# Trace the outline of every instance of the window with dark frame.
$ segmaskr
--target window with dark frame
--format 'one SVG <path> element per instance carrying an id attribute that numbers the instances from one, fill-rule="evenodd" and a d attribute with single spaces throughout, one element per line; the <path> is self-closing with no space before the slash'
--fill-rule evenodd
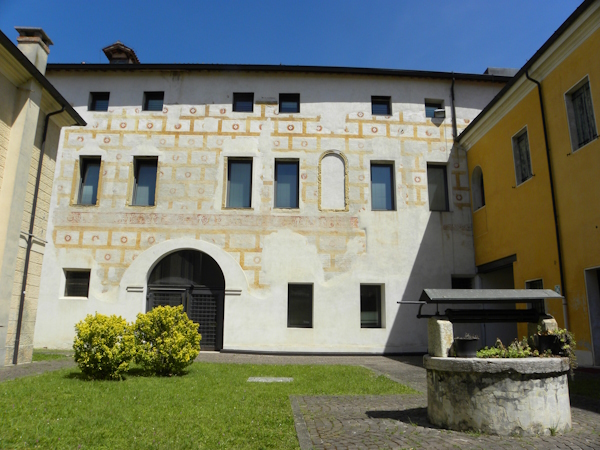
<path id="1" fill-rule="evenodd" d="M 100 157 L 82 157 L 80 161 L 80 182 L 78 198 L 78 205 L 97 205 L 97 193 L 99 182 L 101 159 Z"/>
<path id="2" fill-rule="evenodd" d="M 300 94 L 289 93 L 287 94 L 279 94 L 279 113 L 300 113 Z"/>
<path id="3" fill-rule="evenodd" d="M 160 91 L 156 91 L 154 92 L 144 92 L 143 107 L 143 111 L 163 111 L 164 96 L 164 92 Z"/>
<path id="4" fill-rule="evenodd" d="M 382 328 L 382 322 L 381 318 L 382 314 L 381 301 L 381 285 L 361 285 L 360 288 L 361 312 L 361 328 Z"/>
<path id="5" fill-rule="evenodd" d="M 237 159 L 229 158 L 227 161 L 227 201 L 226 206 L 230 208 L 251 208 L 252 177 L 252 159 Z"/>
<path id="6" fill-rule="evenodd" d="M 513 152 L 517 186 L 529 179 L 533 176 L 532 169 L 531 160 L 527 129 L 524 130 L 512 138 Z"/>
<path id="7" fill-rule="evenodd" d="M 589 81 L 586 78 L 586 81 L 566 96 L 567 102 L 567 112 L 573 152 L 577 150 L 598 137 Z"/>
<path id="8" fill-rule="evenodd" d="M 439 109 L 443 109 L 443 105 L 441 102 L 425 101 L 425 116 L 428 118 L 435 118 L 435 111 Z"/>
<path id="9" fill-rule="evenodd" d="M 140 157 L 134 159 L 134 180 L 132 204 L 134 206 L 155 206 L 155 194 L 157 175 L 157 170 L 158 158 Z"/>
<path id="10" fill-rule="evenodd" d="M 394 185 L 393 164 L 389 163 L 371 163 L 371 206 L 372 210 L 395 210 Z"/>
<path id="11" fill-rule="evenodd" d="M 274 182 L 275 186 L 275 208 L 299 208 L 299 161 L 283 160 L 275 160 L 275 178 Z"/>
<path id="12" fill-rule="evenodd" d="M 108 111 L 110 92 L 90 92 L 90 99 L 88 109 L 91 111 Z"/>
<path id="13" fill-rule="evenodd" d="M 391 96 L 371 96 L 372 108 L 372 115 L 384 115 L 388 116 L 392 115 L 391 100 Z"/>
<path id="14" fill-rule="evenodd" d="M 449 209 L 448 191 L 447 180 L 447 170 L 445 165 L 427 165 L 428 191 L 430 211 L 448 211 Z"/>
<path id="15" fill-rule="evenodd" d="M 473 287 L 473 278 L 469 277 L 454 277 L 453 275 L 451 282 L 451 288 L 454 289 L 472 289 Z"/>
<path id="16" fill-rule="evenodd" d="M 254 93 L 233 93 L 233 112 L 253 112 L 254 97 Z"/>
<path id="17" fill-rule="evenodd" d="M 526 289 L 544 289 L 543 284 L 543 279 L 538 279 L 534 280 L 526 281 L 525 286 Z"/>
<path id="18" fill-rule="evenodd" d="M 64 297 L 88 297 L 89 293 L 90 274 L 90 270 L 72 270 L 64 269 L 65 277 L 65 286 Z"/>
<path id="19" fill-rule="evenodd" d="M 313 284 L 288 284 L 288 328 L 312 328 L 313 318 Z"/>

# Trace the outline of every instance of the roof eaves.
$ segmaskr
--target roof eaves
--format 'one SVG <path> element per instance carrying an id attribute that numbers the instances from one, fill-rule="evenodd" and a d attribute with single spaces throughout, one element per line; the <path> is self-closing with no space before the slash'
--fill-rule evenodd
<path id="1" fill-rule="evenodd" d="M 65 110 L 78 125 L 83 126 L 88 125 L 85 121 L 59 92 L 39 70 L 35 66 L 1 30 L 0 32 L 0 45 L 4 46 L 7 50 L 31 75 L 35 79 L 39 82 L 43 89 L 47 91 Z"/>
<path id="2" fill-rule="evenodd" d="M 486 115 L 504 96 L 537 61 L 560 37 L 596 0 L 585 0 L 566 20 L 538 50 L 504 87 L 498 93 L 478 115 L 461 133 L 456 140 L 458 143 L 469 134 Z"/>
<path id="3" fill-rule="evenodd" d="M 345 67 L 327 66 L 302 66 L 268 65 L 220 64 L 185 64 L 155 63 L 131 64 L 57 64 L 48 64 L 48 70 L 119 71 L 234 71 L 261 72 L 318 73 L 401 77 L 451 79 L 470 81 L 481 81 L 505 83 L 509 81 L 511 77 L 495 75 L 429 71 L 393 69 Z"/>

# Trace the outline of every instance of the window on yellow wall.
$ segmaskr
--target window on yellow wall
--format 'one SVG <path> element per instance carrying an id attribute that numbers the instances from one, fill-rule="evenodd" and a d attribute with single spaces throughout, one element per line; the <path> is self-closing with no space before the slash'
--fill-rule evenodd
<path id="1" fill-rule="evenodd" d="M 516 184 L 519 185 L 533 176 L 532 169 L 527 128 L 524 129 L 512 137 L 512 142 L 516 179 Z"/>
<path id="2" fill-rule="evenodd" d="M 568 92 L 565 96 L 571 141 L 573 151 L 577 150 L 598 137 L 593 106 L 592 101 L 589 81 L 586 77 Z"/>
<path id="3" fill-rule="evenodd" d="M 484 188 L 483 175 L 482 170 L 480 166 L 476 166 L 472 173 L 471 184 L 473 207 L 474 212 L 475 211 L 486 205 L 485 204 L 485 195 Z"/>

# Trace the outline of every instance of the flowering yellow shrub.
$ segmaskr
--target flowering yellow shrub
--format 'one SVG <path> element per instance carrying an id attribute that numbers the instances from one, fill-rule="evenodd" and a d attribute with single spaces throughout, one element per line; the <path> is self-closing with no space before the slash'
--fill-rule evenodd
<path id="1" fill-rule="evenodd" d="M 168 375 L 182 373 L 183 369 L 192 363 L 199 353 L 201 336 L 198 332 L 198 325 L 191 321 L 183 310 L 183 305 L 178 307 L 160 306 L 153 309 L 145 314 L 138 314 L 133 330 L 136 344 L 136 361 L 143 366 L 146 370 L 150 370 L 159 375 Z"/>
<path id="2" fill-rule="evenodd" d="M 133 335 L 125 319 L 116 315 L 107 316 L 97 313 L 93 315 L 87 315 L 85 319 L 75 325 L 76 334 L 73 346 L 75 354 L 74 358 L 83 373 L 91 378 L 104 379 L 120 379 L 125 372 L 129 369 L 129 365 L 135 354 L 135 343 Z"/>

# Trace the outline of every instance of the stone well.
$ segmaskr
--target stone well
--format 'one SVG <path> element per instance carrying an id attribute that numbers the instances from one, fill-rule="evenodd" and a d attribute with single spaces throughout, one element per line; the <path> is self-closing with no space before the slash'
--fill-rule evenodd
<path id="1" fill-rule="evenodd" d="M 548 434 L 567 431 L 571 428 L 571 417 L 567 375 L 569 368 L 568 358 L 532 358 L 510 359 L 458 358 L 432 357 L 427 354 L 424 358 L 424 366 L 427 370 L 428 416 L 430 422 L 443 428 L 457 430 L 479 430 L 486 433 L 501 435 L 525 435 Z"/>

